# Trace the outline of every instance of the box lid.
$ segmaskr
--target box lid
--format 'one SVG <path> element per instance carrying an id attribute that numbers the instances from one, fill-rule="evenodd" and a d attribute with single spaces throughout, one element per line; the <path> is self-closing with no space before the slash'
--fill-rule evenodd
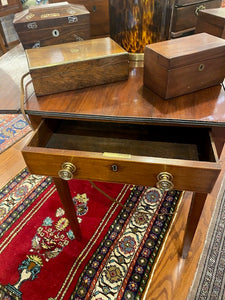
<path id="1" fill-rule="evenodd" d="M 180 38 L 164 41 L 148 45 L 145 48 L 145 53 L 150 50 L 154 56 L 154 59 L 157 59 L 158 63 L 168 69 L 178 68 L 179 67 L 203 61 L 203 60 L 215 58 L 221 56 L 225 56 L 225 40 L 221 38 L 211 35 L 207 33 L 200 33 Z"/>
<path id="2" fill-rule="evenodd" d="M 198 18 L 203 17 L 207 17 L 207 22 L 210 22 L 211 24 L 215 24 L 220 27 L 224 27 L 225 25 L 225 7 L 221 7 L 219 8 L 207 9 L 199 11 L 199 15 Z"/>
<path id="3" fill-rule="evenodd" d="M 58 2 L 60 3 L 47 4 L 45 5 L 33 6 L 19 13 L 15 14 L 14 18 L 13 23 L 17 31 L 32 30 L 39 28 L 45 28 L 50 22 L 54 22 L 54 26 L 67 23 L 72 24 L 78 22 L 80 16 L 85 15 L 89 16 L 90 12 L 86 9 L 85 5 L 71 4 L 67 2 Z"/>
<path id="4" fill-rule="evenodd" d="M 29 68 L 31 70 L 50 67 L 59 65 L 96 59 L 110 57 L 117 55 L 128 55 L 128 52 L 127 52 L 115 42 L 111 38 L 107 37 L 108 38 L 103 38 L 93 39 L 75 42 L 61 44 L 29 49 L 25 50 L 28 62 Z"/>

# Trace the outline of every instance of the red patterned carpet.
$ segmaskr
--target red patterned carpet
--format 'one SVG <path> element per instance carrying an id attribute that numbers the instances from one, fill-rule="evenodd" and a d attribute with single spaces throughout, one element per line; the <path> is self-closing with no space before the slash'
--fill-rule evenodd
<path id="1" fill-rule="evenodd" d="M 0 114 L 0 153 L 1 153 L 18 141 L 28 133 L 31 129 L 27 124 L 22 115 L 10 114 Z"/>
<path id="2" fill-rule="evenodd" d="M 181 195 L 179 191 L 173 191 L 163 194 L 158 189 L 138 186 L 104 183 L 95 183 L 99 189 L 89 182 L 74 180 L 70 181 L 71 192 L 79 220 L 83 237 L 80 243 L 76 240 L 70 228 L 54 185 L 50 178 L 32 175 L 24 170 L 0 191 L 0 299 L 6 300 L 19 299 L 27 300 L 80 299 L 133 299 L 142 295 L 148 280 L 153 270 L 154 264 L 167 234 Z M 110 198 L 116 199 L 117 203 L 113 202 Z"/>

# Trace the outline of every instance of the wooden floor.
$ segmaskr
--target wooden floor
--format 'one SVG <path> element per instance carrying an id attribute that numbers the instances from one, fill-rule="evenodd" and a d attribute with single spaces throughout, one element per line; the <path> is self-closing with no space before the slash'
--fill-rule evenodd
<path id="1" fill-rule="evenodd" d="M 151 300 L 155 299 L 160 300 L 185 300 L 187 297 L 188 291 L 191 285 L 203 246 L 205 237 L 212 213 L 215 202 L 220 186 L 225 167 L 225 149 L 224 149 L 221 156 L 221 161 L 223 168 L 223 170 L 212 192 L 208 197 L 197 232 L 191 250 L 187 259 L 185 260 L 180 258 L 179 254 L 181 247 L 183 234 L 189 206 L 191 193 L 186 192 L 172 227 L 163 251 L 157 264 L 150 286 L 147 291 L 145 299 Z M 1 154 L 0 155 L 0 185 L 2 187 L 21 170 L 25 167 L 25 165 L 20 151 L 28 139 L 31 134 L 28 134 L 25 138 Z"/>

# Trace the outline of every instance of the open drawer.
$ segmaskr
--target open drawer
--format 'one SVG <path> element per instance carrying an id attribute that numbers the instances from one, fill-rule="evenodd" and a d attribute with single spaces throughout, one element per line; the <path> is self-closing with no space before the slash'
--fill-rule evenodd
<path id="1" fill-rule="evenodd" d="M 22 151 L 23 156 L 30 172 L 36 174 L 57 177 L 70 174 L 72 178 L 100 181 L 117 182 L 155 186 L 158 180 L 158 173 L 165 172 L 172 174 L 174 188 L 181 190 L 187 190 L 205 193 L 210 192 L 220 172 L 220 167 L 215 148 L 207 128 L 198 128 L 163 126 L 106 122 L 45 119 L 36 131 L 28 144 Z M 62 169 L 66 162 L 74 165 L 74 169 Z"/>

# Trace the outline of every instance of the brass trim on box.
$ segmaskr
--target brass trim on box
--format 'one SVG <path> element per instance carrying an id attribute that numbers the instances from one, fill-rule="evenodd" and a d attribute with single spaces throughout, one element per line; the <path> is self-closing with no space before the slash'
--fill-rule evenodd
<path id="1" fill-rule="evenodd" d="M 130 159 L 131 158 L 131 154 L 118 153 L 104 152 L 103 151 L 103 156 L 106 157 L 121 158 L 126 158 Z"/>
<path id="2" fill-rule="evenodd" d="M 143 61 L 144 59 L 144 53 L 129 53 L 129 60 L 134 61 Z"/>

